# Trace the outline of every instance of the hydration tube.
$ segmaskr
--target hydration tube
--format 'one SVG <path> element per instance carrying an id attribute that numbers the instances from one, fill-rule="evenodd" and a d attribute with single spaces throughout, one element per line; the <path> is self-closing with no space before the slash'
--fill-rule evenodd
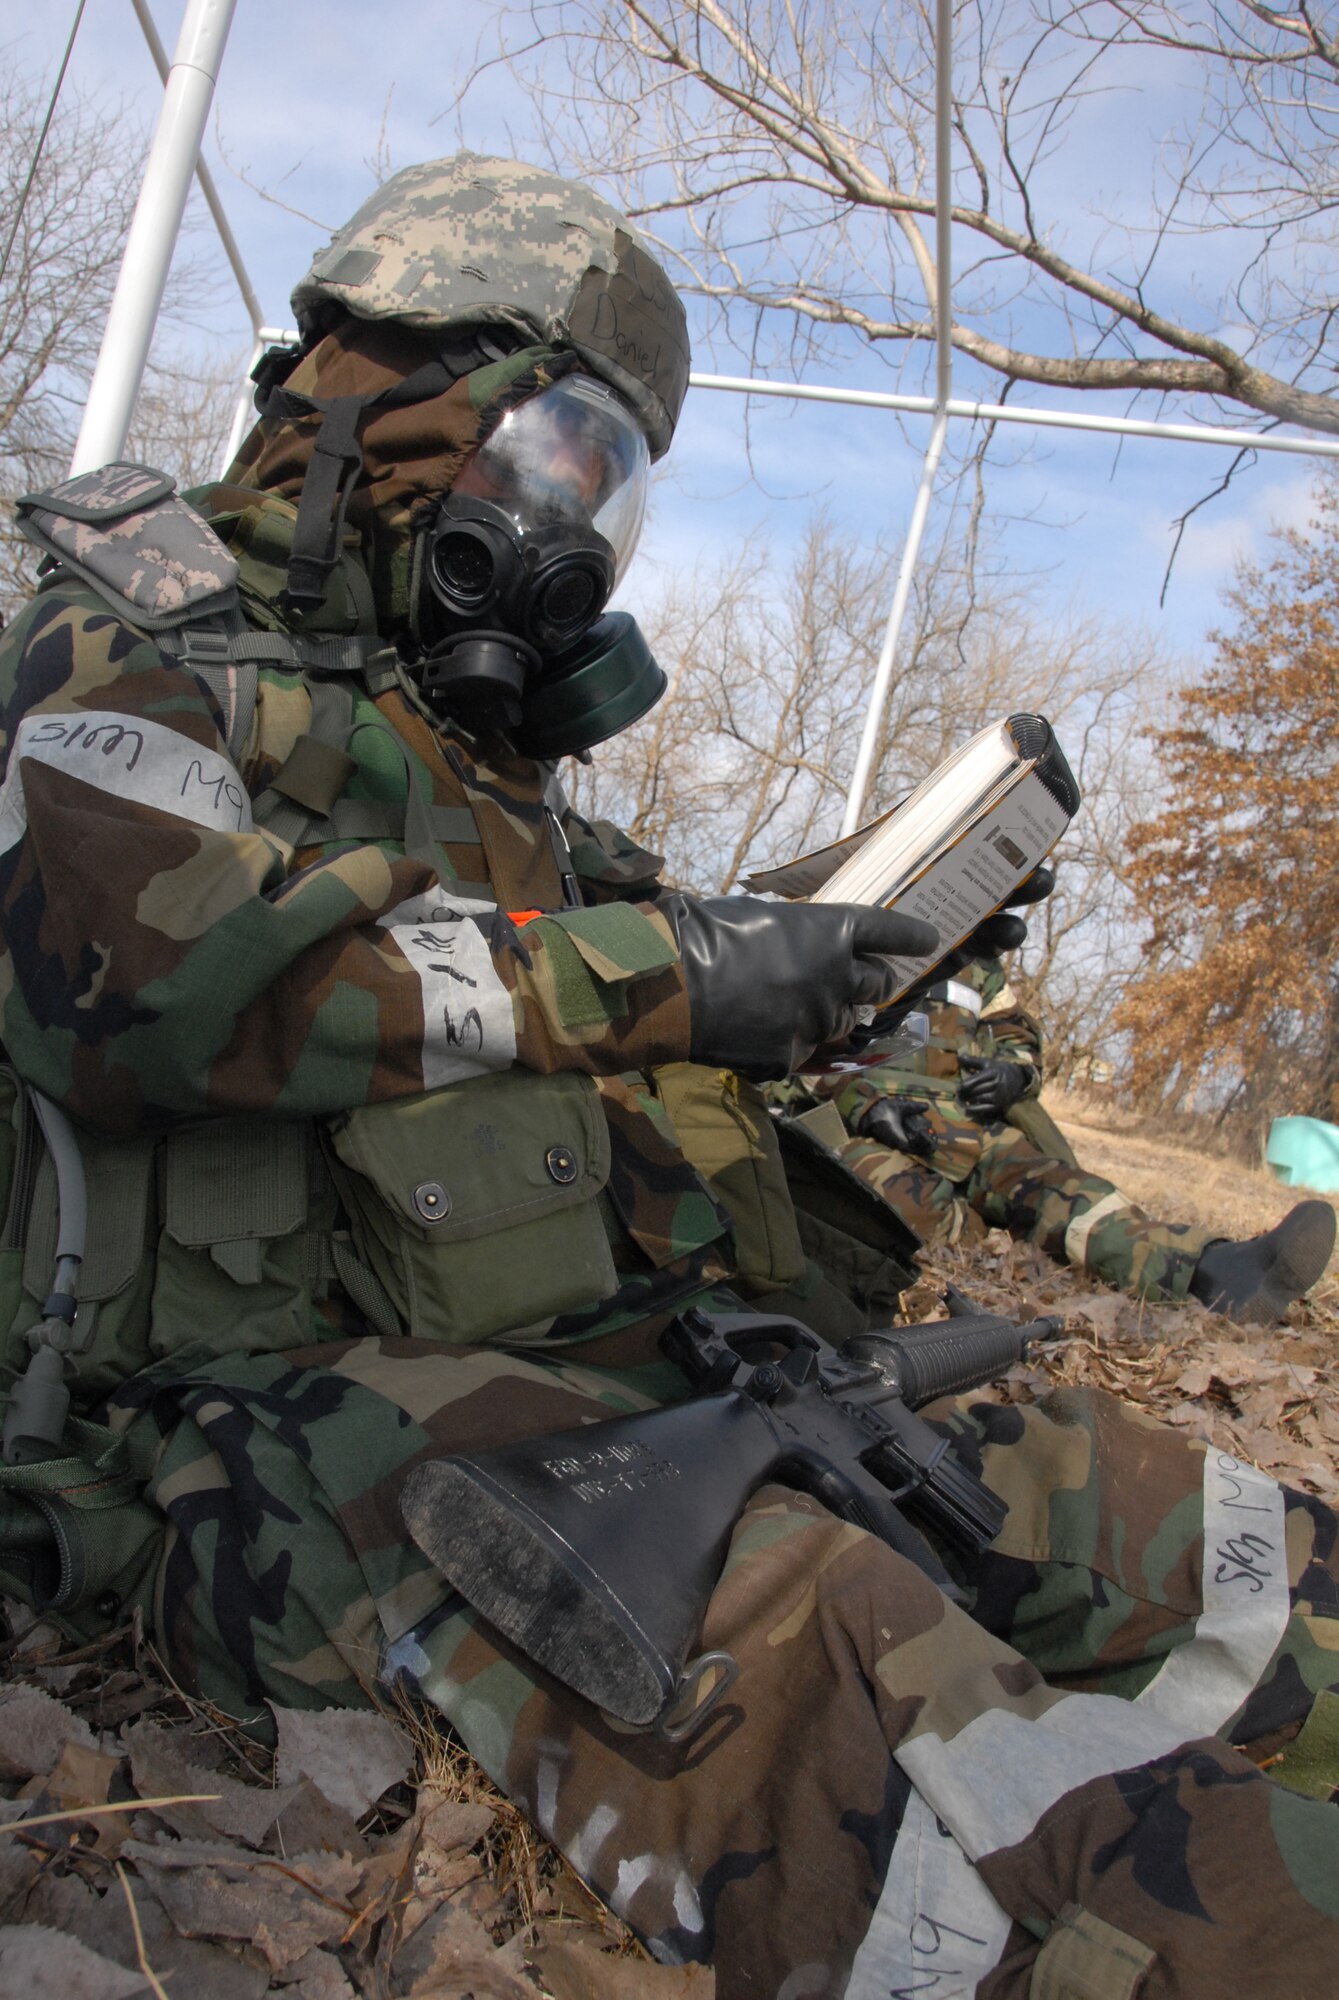
<path id="1" fill-rule="evenodd" d="M 30 1086 L 28 1094 L 53 1163 L 57 1180 L 58 1231 L 52 1288 L 42 1308 L 42 1318 L 26 1335 L 32 1356 L 6 1407 L 0 1456 L 5 1464 L 22 1464 L 59 1455 L 71 1396 L 65 1378 L 65 1358 L 74 1346 L 73 1329 L 77 1311 L 77 1286 L 87 1238 L 87 1183 L 77 1137 L 65 1112 Z"/>

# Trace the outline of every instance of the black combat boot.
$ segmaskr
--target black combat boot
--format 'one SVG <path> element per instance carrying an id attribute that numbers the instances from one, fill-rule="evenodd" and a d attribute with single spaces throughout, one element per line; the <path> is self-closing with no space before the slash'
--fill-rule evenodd
<path id="1" fill-rule="evenodd" d="M 1311 1288 L 1323 1274 L 1335 1245 L 1336 1212 L 1328 1202 L 1312 1200 L 1297 1205 L 1272 1230 L 1241 1242 L 1223 1240 L 1212 1243 L 1200 1256 L 1189 1286 L 1190 1294 L 1212 1309 L 1242 1323 L 1272 1325 L 1282 1320 L 1289 1305 Z"/>

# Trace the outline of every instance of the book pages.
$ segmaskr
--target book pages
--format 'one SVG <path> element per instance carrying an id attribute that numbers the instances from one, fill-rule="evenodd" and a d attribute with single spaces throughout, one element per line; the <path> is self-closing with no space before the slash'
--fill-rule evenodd
<path id="1" fill-rule="evenodd" d="M 900 994 L 929 971 L 1001 905 L 1050 852 L 1067 827 L 1080 795 L 1062 752 L 1044 718 L 1020 714 L 985 728 L 950 756 L 899 805 L 850 836 L 747 878 L 751 891 L 812 900 L 880 905 L 932 922 L 940 933 L 939 949 L 931 959 L 893 959 Z M 1037 755 L 1023 756 L 1020 743 L 1036 749 Z"/>
<path id="2" fill-rule="evenodd" d="M 745 878 L 745 886 L 752 894 L 776 894 L 790 900 L 815 899 L 822 887 L 852 856 L 901 807 L 896 807 L 842 839 L 770 868 L 754 871 Z"/>
<path id="3" fill-rule="evenodd" d="M 949 847 L 888 895 L 847 899 L 885 902 L 887 906 L 937 925 L 941 944 L 933 959 L 901 957 L 892 960 L 901 993 L 989 916 L 1046 857 L 1065 830 L 1069 817 L 1030 766 L 1013 786 L 1005 790 L 977 821 L 962 829 Z M 832 882 L 821 893 L 823 900 L 835 900 Z"/>

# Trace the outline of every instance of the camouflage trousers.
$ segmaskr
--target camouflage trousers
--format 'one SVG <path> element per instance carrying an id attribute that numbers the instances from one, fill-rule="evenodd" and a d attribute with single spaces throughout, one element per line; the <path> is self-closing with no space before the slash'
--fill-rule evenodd
<path id="1" fill-rule="evenodd" d="M 112 1411 L 165 1521 L 141 1600 L 176 1672 L 233 1713 L 264 1721 L 266 1698 L 290 1707 L 368 1702 L 379 1675 L 405 1674 L 540 1829 L 665 1962 L 710 1961 L 721 2000 L 980 1996 L 980 2000 L 1218 2000 L 1226 1993 L 1281 2000 L 1333 1992 L 1339 1953 L 1339 1817 L 1327 1797 L 1339 1710 L 1339 1534 L 1330 1509 L 1097 1393 L 1066 1391 L 1031 1409 L 954 1399 L 930 1411 L 1011 1508 L 998 1542 L 964 1573 L 970 1616 L 878 1540 L 775 1485 L 759 1491 L 738 1523 L 702 1638 L 737 1658 L 740 1678 L 701 1735 L 679 1746 L 610 1722 L 506 1647 L 438 1580 L 403 1531 L 396 1499 L 408 1470 L 428 1455 L 552 1431 L 671 1396 L 669 1370 L 594 1342 L 578 1361 L 372 1337 L 137 1377 Z M 1274 1779 L 1236 1748 L 1294 1735 Z"/>
<path id="2" fill-rule="evenodd" d="M 931 1127 L 935 1147 L 927 1159 L 913 1158 L 865 1138 L 851 1138 L 839 1151 L 844 1162 L 877 1191 L 925 1243 L 971 1241 L 989 1227 L 1001 1227 L 1105 1281 L 1149 1298 L 1183 1298 L 1200 1255 L 1215 1237 L 1196 1225 L 1155 1221 L 1107 1180 L 1046 1156 L 1010 1124 L 981 1125 L 951 1096 L 932 1098 L 920 1118 Z"/>

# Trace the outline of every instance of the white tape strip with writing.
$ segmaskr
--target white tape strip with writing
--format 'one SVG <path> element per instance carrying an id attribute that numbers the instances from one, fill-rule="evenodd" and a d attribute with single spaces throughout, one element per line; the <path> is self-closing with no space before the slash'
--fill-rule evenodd
<path id="1" fill-rule="evenodd" d="M 441 892 L 429 892 L 402 904 L 380 921 L 417 975 L 422 991 L 424 1034 L 422 1057 L 424 1090 L 509 1067 L 516 1059 L 515 1021 L 511 996 L 496 969 L 488 941 L 472 917 L 493 915 L 494 905 Z"/>
<path id="2" fill-rule="evenodd" d="M 234 766 L 222 753 L 201 747 L 171 728 L 146 718 L 133 718 L 110 711 L 88 710 L 57 715 L 31 714 L 22 718 L 15 733 L 4 783 L 0 790 L 0 852 L 6 852 L 23 837 L 28 823 L 22 766 L 32 760 L 76 778 L 117 799 L 147 806 L 200 827 L 231 833 L 253 831 L 250 799 Z"/>
<path id="3" fill-rule="evenodd" d="M 1186 1732 L 1155 1712 L 1114 1696 L 1067 1694 L 1034 1718 L 1003 1707 L 983 1710 L 947 1741 L 930 1731 L 898 1746 L 896 1759 L 972 1860 L 1015 1845 L 1032 1834 L 1055 1803 L 1093 1780 L 1139 1766 L 1175 1751 L 1186 1739 Z"/>
<path id="4" fill-rule="evenodd" d="M 1136 1700 L 1197 1736 L 1221 1732 L 1260 1683 L 1287 1628 L 1291 1606 L 1286 1556 L 1284 1495 L 1277 1482 L 1259 1470 L 1212 1446 L 1205 1453 L 1202 1609 L 1190 1638 L 1172 1650 Z"/>
<path id="5" fill-rule="evenodd" d="M 1133 1205 L 1129 1198 L 1114 1189 L 1082 1213 L 1071 1220 L 1066 1230 L 1064 1242 L 1064 1252 L 1067 1262 L 1077 1267 L 1083 1264 L 1090 1235 L 1098 1223 L 1116 1213 L 1130 1209 Z"/>
<path id="6" fill-rule="evenodd" d="M 941 1827 L 926 1801 L 913 1789 L 909 1796 L 880 1897 L 869 1928 L 855 1957 L 843 2000 L 903 2000 L 903 1996 L 924 1996 L 924 2000 L 971 2000 L 979 1984 L 1001 1961 L 1012 1919 L 996 1901 L 951 1834 Z"/>

